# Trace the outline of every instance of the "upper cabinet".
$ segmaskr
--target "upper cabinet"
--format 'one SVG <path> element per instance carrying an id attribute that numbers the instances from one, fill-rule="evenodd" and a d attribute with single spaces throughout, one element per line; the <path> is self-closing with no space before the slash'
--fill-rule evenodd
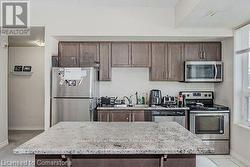
<path id="1" fill-rule="evenodd" d="M 150 67 L 151 61 L 150 63 L 151 57 L 151 44 L 148 42 L 131 42 L 133 43 L 125 42 L 116 42 L 112 43 L 112 67 Z"/>
<path id="2" fill-rule="evenodd" d="M 64 42 L 60 42 L 58 46 L 58 51 L 59 67 L 75 67 L 79 66 L 79 43 Z"/>
<path id="3" fill-rule="evenodd" d="M 111 79 L 112 67 L 135 67 L 150 68 L 150 81 L 184 81 L 184 61 L 221 61 L 221 42 L 188 42 L 184 43 L 180 42 L 59 42 L 58 49 L 58 67 L 93 67 L 99 64 L 99 80 L 104 81 L 110 81 Z"/>
<path id="4" fill-rule="evenodd" d="M 131 44 L 131 58 L 132 58 L 131 62 L 132 67 L 150 67 L 151 63 L 151 44 L 147 42 L 135 42 Z"/>
<path id="5" fill-rule="evenodd" d="M 214 42 L 198 43 L 193 42 L 195 43 L 190 42 L 192 43 L 185 43 L 185 60 L 188 61 L 188 60 L 193 61 L 206 61 L 204 60 L 211 61 L 221 61 L 221 43 L 219 42 Z"/>
<path id="6" fill-rule="evenodd" d="M 99 64 L 99 43 L 80 43 L 80 48 L 79 61 L 80 67 L 92 67 L 96 65 L 97 64 Z"/>
<path id="7" fill-rule="evenodd" d="M 116 43 L 112 43 L 112 53 L 111 51 L 112 57 L 112 67 L 130 67 L 131 65 L 131 44 L 126 42 L 114 42 Z"/>
<path id="8" fill-rule="evenodd" d="M 182 43 L 168 43 L 168 47 L 167 62 L 168 80 L 175 81 L 183 81 L 184 79 L 184 44 Z"/>
<path id="9" fill-rule="evenodd" d="M 196 60 L 200 60 L 202 59 L 202 55 L 201 51 L 202 45 L 201 43 L 185 43 L 185 60 L 195 61 Z"/>
<path id="10" fill-rule="evenodd" d="M 221 61 L 222 57 L 221 59 L 221 43 L 219 42 L 211 42 L 207 43 L 203 43 L 203 58 L 204 60 L 213 61 Z"/>
<path id="11" fill-rule="evenodd" d="M 170 81 L 183 81 L 184 77 L 184 44 L 182 43 L 153 43 L 152 46 L 152 64 L 150 70 L 150 80 L 155 81 L 165 81 L 163 80 Z"/>
<path id="12" fill-rule="evenodd" d="M 150 80 L 153 81 L 162 81 L 166 80 L 167 76 L 166 75 L 166 63 L 167 45 L 164 43 L 152 43 L 152 57 L 151 61 L 150 76 Z"/>
<path id="13" fill-rule="evenodd" d="M 100 43 L 100 57 L 99 55 L 100 63 L 100 67 L 99 80 L 104 81 L 110 81 L 111 79 L 111 71 L 112 73 L 111 64 L 111 43 L 105 42 L 107 43 Z"/>

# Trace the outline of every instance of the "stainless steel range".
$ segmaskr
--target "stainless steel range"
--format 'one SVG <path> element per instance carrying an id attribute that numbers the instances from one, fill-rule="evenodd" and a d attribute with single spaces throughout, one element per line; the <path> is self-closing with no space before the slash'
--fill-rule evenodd
<path id="1" fill-rule="evenodd" d="M 202 139 L 205 144 L 212 146 L 215 150 L 215 154 L 229 154 L 230 152 L 230 115 L 229 108 L 224 106 L 214 104 L 214 96 L 213 92 L 203 91 L 198 92 L 180 92 L 184 99 L 184 105 L 190 108 L 189 121 L 189 127 L 191 132 L 195 134 Z"/>

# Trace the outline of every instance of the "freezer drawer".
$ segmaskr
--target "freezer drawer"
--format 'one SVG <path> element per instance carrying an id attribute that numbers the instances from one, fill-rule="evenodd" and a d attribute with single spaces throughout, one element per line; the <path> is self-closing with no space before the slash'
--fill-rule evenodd
<path id="1" fill-rule="evenodd" d="M 91 121 L 92 119 L 92 112 L 93 100 L 91 99 L 67 99 L 57 98 L 53 98 L 52 103 L 51 125 L 53 126 L 59 122 L 66 121 Z"/>
<path id="2" fill-rule="evenodd" d="M 230 153 L 230 145 L 229 140 L 203 140 L 203 143 L 213 148 L 214 148 L 215 151 L 214 154 L 225 155 L 231 154 Z"/>

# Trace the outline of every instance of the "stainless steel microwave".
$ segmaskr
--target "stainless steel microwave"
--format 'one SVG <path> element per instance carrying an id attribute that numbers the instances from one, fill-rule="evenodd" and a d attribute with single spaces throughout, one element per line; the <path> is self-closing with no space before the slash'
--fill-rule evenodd
<path id="1" fill-rule="evenodd" d="M 223 80 L 223 62 L 219 61 L 186 61 L 185 64 L 185 82 L 222 82 Z"/>

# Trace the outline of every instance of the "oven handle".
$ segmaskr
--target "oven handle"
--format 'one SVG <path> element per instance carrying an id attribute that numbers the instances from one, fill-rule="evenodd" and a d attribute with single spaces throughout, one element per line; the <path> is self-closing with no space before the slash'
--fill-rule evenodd
<path id="1" fill-rule="evenodd" d="M 224 116 L 224 114 L 214 114 L 210 113 L 212 114 L 192 114 L 190 115 L 199 116 Z"/>

